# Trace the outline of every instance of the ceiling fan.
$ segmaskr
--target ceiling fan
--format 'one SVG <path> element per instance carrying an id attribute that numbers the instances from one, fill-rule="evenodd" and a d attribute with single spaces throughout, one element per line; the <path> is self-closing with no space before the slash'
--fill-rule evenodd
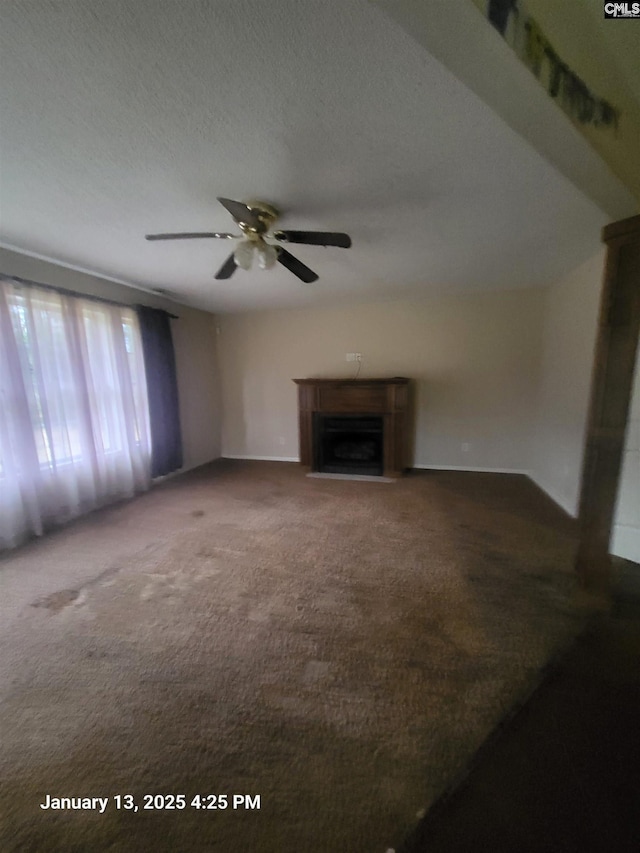
<path id="1" fill-rule="evenodd" d="M 278 210 L 270 204 L 260 201 L 241 202 L 219 197 L 218 201 L 225 207 L 241 230 L 242 235 L 220 232 L 193 232 L 150 234 L 145 237 L 151 241 L 207 238 L 242 239 L 235 250 L 225 261 L 215 275 L 216 279 L 229 279 L 238 267 L 249 270 L 256 254 L 260 269 L 271 269 L 277 261 L 304 282 L 309 283 L 318 280 L 318 275 L 283 247 L 267 242 L 266 237 L 281 242 L 348 248 L 352 245 L 350 237 L 345 233 L 290 230 L 269 231 L 279 216 Z"/>

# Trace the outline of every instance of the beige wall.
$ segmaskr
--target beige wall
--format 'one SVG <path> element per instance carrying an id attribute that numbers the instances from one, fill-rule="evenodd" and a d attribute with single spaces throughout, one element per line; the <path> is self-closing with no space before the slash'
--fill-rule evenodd
<path id="1" fill-rule="evenodd" d="M 537 402 L 538 413 L 536 434 L 533 449 L 532 477 L 556 502 L 572 515 L 577 515 L 592 370 L 604 260 L 604 249 L 545 291 L 541 376 Z"/>
<path id="2" fill-rule="evenodd" d="M 526 471 L 562 507 L 574 515 L 577 509 L 592 360 L 604 255 L 602 251 L 552 287 L 397 302 L 370 303 L 345 307 L 266 311 L 218 317 L 97 277 L 0 249 L 0 272 L 129 303 L 142 302 L 181 315 L 173 324 L 186 469 L 222 455 L 286 459 L 298 459 L 296 376 L 352 376 L 355 365 L 345 362 L 346 352 L 362 352 L 361 376 L 407 375 L 415 381 L 415 466 Z M 628 519 L 627 503 L 620 504 L 615 545 L 620 551 L 623 519 Z"/>
<path id="3" fill-rule="evenodd" d="M 0 272 L 128 304 L 140 303 L 166 310 L 179 316 L 180 320 L 172 321 L 178 379 L 180 406 L 180 416 L 184 448 L 184 469 L 191 468 L 220 456 L 220 439 L 221 417 L 219 402 L 215 339 L 215 319 L 212 314 L 183 306 L 150 294 L 94 276 L 0 248 Z"/>
<path id="4" fill-rule="evenodd" d="M 415 380 L 416 418 L 415 465 L 527 471 L 530 467 L 542 326 L 544 291 L 531 289 L 405 302 L 370 303 L 357 306 L 257 312 L 219 317 L 219 349 L 224 417 L 222 455 L 294 459 L 298 457 L 296 377 L 353 376 L 354 365 L 345 361 L 346 352 L 363 353 L 361 377 L 405 375 Z"/>

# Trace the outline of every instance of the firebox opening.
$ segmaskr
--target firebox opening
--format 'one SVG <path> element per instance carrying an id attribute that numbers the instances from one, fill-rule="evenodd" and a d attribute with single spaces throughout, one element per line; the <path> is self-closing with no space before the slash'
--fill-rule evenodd
<path id="1" fill-rule="evenodd" d="M 316 413 L 314 420 L 314 430 L 315 470 L 326 473 L 359 474 L 382 476 L 384 467 L 383 444 L 383 416 L 342 415 L 328 415 Z"/>

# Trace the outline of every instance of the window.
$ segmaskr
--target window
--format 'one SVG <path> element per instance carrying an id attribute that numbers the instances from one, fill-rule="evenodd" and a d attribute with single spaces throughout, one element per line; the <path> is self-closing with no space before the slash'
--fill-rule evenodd
<path id="1" fill-rule="evenodd" d="M 135 310 L 29 286 L 20 286 L 0 278 L 0 392 L 3 407 L 0 416 L 0 511 L 9 521 L 0 521 L 0 546 L 12 545 L 29 532 L 40 533 L 48 521 L 63 520 L 113 499 L 128 496 L 149 485 L 150 449 L 146 381 L 138 321 Z"/>

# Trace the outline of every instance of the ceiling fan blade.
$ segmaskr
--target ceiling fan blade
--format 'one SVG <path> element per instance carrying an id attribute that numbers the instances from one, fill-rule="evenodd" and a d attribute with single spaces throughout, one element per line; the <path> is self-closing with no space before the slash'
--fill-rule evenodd
<path id="1" fill-rule="evenodd" d="M 276 240 L 293 243 L 350 248 L 352 244 L 350 236 L 344 233 L 332 232 L 304 231 L 293 230 L 277 230 L 273 235 Z"/>
<path id="2" fill-rule="evenodd" d="M 145 239 L 150 241 L 159 240 L 178 240 L 185 239 L 208 238 L 235 239 L 237 235 L 224 232 L 185 232 L 181 233 L 165 233 L 145 235 Z"/>
<path id="3" fill-rule="evenodd" d="M 301 280 L 306 283 L 311 283 L 316 281 L 319 277 L 316 273 L 304 264 L 285 249 L 278 246 L 278 262 L 284 266 Z"/>
<path id="4" fill-rule="evenodd" d="M 228 257 L 215 275 L 215 279 L 227 279 L 231 277 L 235 271 L 237 267 L 233 253 L 228 256 Z"/>
<path id="5" fill-rule="evenodd" d="M 236 221 L 241 222 L 252 228 L 261 228 L 260 216 L 244 203 L 221 197 L 216 198 L 227 210 Z"/>

